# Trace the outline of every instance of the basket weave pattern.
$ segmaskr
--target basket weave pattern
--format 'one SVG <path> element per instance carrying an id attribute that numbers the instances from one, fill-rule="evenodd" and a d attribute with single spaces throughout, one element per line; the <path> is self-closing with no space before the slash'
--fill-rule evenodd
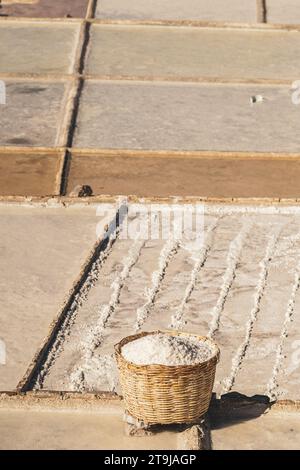
<path id="1" fill-rule="evenodd" d="M 192 423 L 207 412 L 211 398 L 215 376 L 216 366 L 219 359 L 219 350 L 213 341 L 206 337 L 196 336 L 199 340 L 208 342 L 217 348 L 216 353 L 211 359 L 200 364 L 179 366 L 151 365 L 136 365 L 126 360 L 121 353 L 122 347 L 126 344 L 147 335 L 162 333 L 167 333 L 178 336 L 192 336 L 187 333 L 154 331 L 156 332 L 144 332 L 125 338 L 115 346 L 116 357 L 119 370 L 120 381 L 126 409 L 132 416 L 149 424 Z"/>

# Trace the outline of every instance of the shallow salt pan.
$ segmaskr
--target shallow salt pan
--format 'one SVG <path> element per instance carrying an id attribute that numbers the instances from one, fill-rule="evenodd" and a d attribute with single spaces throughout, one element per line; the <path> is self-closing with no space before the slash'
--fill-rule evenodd
<path id="1" fill-rule="evenodd" d="M 96 16 L 100 18 L 127 19 L 145 19 L 184 20 L 184 19 L 195 20 L 229 21 L 236 22 L 256 22 L 256 0 L 226 0 L 226 7 L 223 0 L 210 0 L 208 3 L 207 0 L 185 0 L 183 3 L 182 0 L 118 0 L 101 0 L 98 4 L 96 12 Z"/>
<path id="2" fill-rule="evenodd" d="M 50 331 L 50 325 L 58 314 L 68 292 L 69 292 L 96 241 L 96 226 L 101 220 L 96 214 L 95 208 L 66 207 L 60 206 L 55 207 L 22 205 L 4 205 L 0 206 L 0 258 L 1 262 L 0 279 L 0 343 L 5 345 L 5 357 L 0 360 L 0 391 L 14 390 L 25 373 L 35 354 Z"/>
<path id="3" fill-rule="evenodd" d="M 35 387 L 53 390 L 73 390 L 90 391 L 119 390 L 117 370 L 114 358 L 114 345 L 123 338 L 138 331 L 163 331 L 176 327 L 194 335 L 205 336 L 211 335 L 221 349 L 221 358 L 217 371 L 214 391 L 218 394 L 231 391 L 237 391 L 246 395 L 269 394 L 278 398 L 298 399 L 299 370 L 284 365 L 291 364 L 295 351 L 293 343 L 299 331 L 300 299 L 296 274 L 300 255 L 300 216 L 298 208 L 290 206 L 272 206 L 268 207 L 229 205 L 216 206 L 208 204 L 205 208 L 204 229 L 204 243 L 197 245 L 183 240 L 175 250 L 170 251 L 170 242 L 166 240 L 148 240 L 142 245 L 140 240 L 118 239 L 115 243 L 100 269 L 97 279 L 87 297 L 74 311 L 74 319 L 71 329 L 61 333 L 64 338 L 62 347 L 49 352 L 49 368 L 43 367 L 43 380 Z M 139 314 L 146 304 L 146 315 Z M 103 310 L 110 313 L 103 318 Z M 292 336 L 285 337 L 286 329 Z M 282 357 L 286 352 L 287 358 Z"/>

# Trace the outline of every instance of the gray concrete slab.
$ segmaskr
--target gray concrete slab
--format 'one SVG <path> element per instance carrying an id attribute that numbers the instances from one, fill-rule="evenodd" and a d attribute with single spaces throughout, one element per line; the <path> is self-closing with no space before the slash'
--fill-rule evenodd
<path id="1" fill-rule="evenodd" d="M 6 362 L 0 364 L 0 390 L 13 390 L 22 377 L 42 342 L 48 334 L 51 323 L 57 315 L 66 296 L 79 275 L 81 267 L 87 258 L 96 240 L 96 225 L 101 219 L 94 208 L 62 207 L 19 205 L 4 205 L 0 206 L 1 219 L 0 230 L 0 247 L 1 261 L 0 284 L 1 293 L 0 304 L 0 338 L 6 347 Z"/>
<path id="2" fill-rule="evenodd" d="M 300 147 L 300 135 L 298 131 L 300 115 L 300 106 L 293 104 L 290 86 L 235 85 L 211 85 L 190 83 L 142 82 L 125 82 L 88 81 L 85 86 L 81 100 L 74 145 L 80 147 L 113 148 L 161 150 L 188 150 L 294 152 L 298 152 Z M 251 96 L 262 96 L 265 100 L 254 105 L 250 102 Z"/>
<path id="3" fill-rule="evenodd" d="M 266 0 L 267 14 L 267 20 L 269 23 L 292 24 L 300 24 L 300 5 L 298 0 Z"/>
<path id="4" fill-rule="evenodd" d="M 124 450 L 157 450 L 164 449 L 173 450 L 177 449 L 177 438 L 178 434 L 166 431 L 161 432 L 153 436 L 145 437 L 134 437 L 124 436 L 123 409 L 121 405 L 117 411 L 108 413 L 95 412 L 91 413 L 78 410 L 74 411 L 32 410 L 0 410 L 0 450 L 7 450 L 96 450 L 113 450 L 117 449 Z"/>
<path id="5" fill-rule="evenodd" d="M 147 0 L 102 0 L 98 4 L 96 16 L 100 18 L 129 19 L 145 19 L 182 20 L 186 19 L 193 20 L 198 20 L 242 22 L 256 22 L 256 0 L 227 0 L 225 5 L 224 0 L 212 0 L 208 2 L 204 0 L 166 0 L 162 2 L 159 0 L 153 0 L 150 2 Z"/>
<path id="6" fill-rule="evenodd" d="M 61 82 L 33 81 L 20 81 L 6 80 L 6 104 L 0 106 L 0 146 L 36 146 L 40 147 L 55 146 L 58 144 L 58 134 L 65 110 L 65 104 L 64 100 L 68 85 Z"/>
<path id="7" fill-rule="evenodd" d="M 45 22 L 38 23 L 28 22 L 10 22 L 6 21 L 0 23 L 0 54 L 1 58 L 0 67 L 0 73 L 72 73 L 76 45 L 78 40 L 79 28 L 79 24 L 61 23 L 52 24 Z"/>
<path id="8" fill-rule="evenodd" d="M 184 27 L 137 26 L 93 25 L 91 32 L 91 40 L 87 68 L 88 73 L 95 74 L 128 77 L 166 77 L 170 78 L 209 77 L 217 77 L 225 79 L 284 79 L 297 80 L 299 75 L 297 58 L 300 54 L 300 34 L 296 32 L 289 32 L 278 30 L 261 31 L 253 30 L 208 29 Z"/>
<path id="9" fill-rule="evenodd" d="M 300 428 L 299 412 L 276 412 L 271 411 L 266 414 L 256 419 L 247 420 L 240 422 L 226 421 L 219 423 L 219 428 L 212 430 L 213 445 L 215 450 L 299 450 Z"/>

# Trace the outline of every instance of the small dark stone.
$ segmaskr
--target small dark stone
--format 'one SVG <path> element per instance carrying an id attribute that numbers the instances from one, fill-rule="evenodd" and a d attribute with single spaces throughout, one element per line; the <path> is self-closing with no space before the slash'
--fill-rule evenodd
<path id="1" fill-rule="evenodd" d="M 69 196 L 72 197 L 89 197 L 93 195 L 93 191 L 91 187 L 88 185 L 78 185 L 70 192 Z"/>

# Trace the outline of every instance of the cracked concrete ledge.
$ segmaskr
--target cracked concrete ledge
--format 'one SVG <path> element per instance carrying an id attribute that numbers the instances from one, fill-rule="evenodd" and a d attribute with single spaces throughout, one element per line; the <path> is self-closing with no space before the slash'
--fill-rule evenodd
<path id="1" fill-rule="evenodd" d="M 79 79 L 101 81 L 121 81 L 162 82 L 174 83 L 179 82 L 211 84 L 258 85 L 290 85 L 293 78 L 288 79 L 282 78 L 255 78 L 249 77 L 244 78 L 209 76 L 200 76 L 196 75 L 190 76 L 164 76 L 156 75 L 154 76 L 124 75 L 88 73 L 80 73 L 76 72 L 67 74 L 67 73 L 56 74 L 55 72 L 51 73 L 41 72 L 43 73 L 31 72 L 0 72 L 0 79 L 12 79 L 21 81 L 23 80 L 30 81 L 45 80 L 71 81 L 75 79 Z"/>
<path id="2" fill-rule="evenodd" d="M 89 73 L 81 76 L 86 80 L 103 81 L 127 81 L 154 82 L 181 83 L 217 84 L 252 85 L 290 85 L 293 79 L 275 78 L 272 79 L 268 78 L 236 78 L 232 77 L 227 78 L 223 78 L 215 76 L 199 76 L 195 75 L 191 76 L 185 76 L 147 75 L 131 75 L 119 74 L 121 75 L 109 74 L 106 75 Z"/>
<path id="3" fill-rule="evenodd" d="M 11 392 L 0 392 L 0 409 L 19 409 L 42 410 L 59 410 L 76 409 L 102 412 L 106 407 L 107 409 L 116 408 L 120 409 L 120 405 L 122 402 L 122 398 L 116 394 L 108 392 L 98 393 L 88 393 L 40 391 L 30 391 L 25 393 Z"/>
<path id="4" fill-rule="evenodd" d="M 11 392 L 0 392 L 0 408 L 3 409 L 40 408 L 45 406 L 45 403 L 50 409 L 83 408 L 99 409 L 103 406 L 120 406 L 123 402 L 123 397 L 113 392 L 100 392 L 96 393 L 88 392 L 67 392 L 57 391 L 38 390 L 34 391 L 19 392 L 17 391 Z M 238 417 L 245 416 L 248 407 L 256 408 L 260 410 L 285 411 L 300 412 L 300 400 L 279 400 L 275 402 L 267 404 L 266 401 L 256 397 L 245 397 L 242 399 L 238 397 L 227 400 L 223 397 L 218 400 L 213 398 L 209 410 L 210 417 L 216 416 L 221 413 L 224 415 Z"/>
<path id="5" fill-rule="evenodd" d="M 87 21 L 94 24 L 125 25 L 133 26 L 138 25 L 145 26 L 143 25 L 166 26 L 180 26 L 204 28 L 220 28 L 237 29 L 266 30 L 275 30 L 300 31 L 300 24 L 272 23 L 234 23 L 219 21 L 184 20 L 157 20 L 125 19 L 105 19 L 95 18 Z"/>
<path id="6" fill-rule="evenodd" d="M 217 21 L 187 20 L 162 20 L 122 19 L 109 19 L 93 18 L 90 12 L 85 18 L 76 17 L 70 18 L 72 17 L 39 17 L 9 16 L 0 16 L 0 22 L 14 22 L 18 23 L 27 22 L 46 22 L 44 21 L 55 23 L 72 23 L 85 22 L 93 24 L 121 25 L 140 26 L 148 25 L 159 26 L 178 26 L 200 28 L 218 28 L 235 29 L 256 30 L 260 31 L 265 30 L 275 30 L 300 31 L 300 24 L 280 23 L 245 23 Z M 90 6 L 89 13 L 92 7 Z"/>
<path id="7" fill-rule="evenodd" d="M 76 23 L 84 21 L 86 21 L 82 18 L 75 18 L 63 17 L 59 18 L 35 17 L 27 17 L 21 16 L 17 17 L 9 16 L 0 16 L 0 22 L 13 22 L 15 23 L 30 22 L 34 23 L 41 22 L 62 23 Z"/>
<path id="8" fill-rule="evenodd" d="M 22 146 L 0 146 L 0 153 L 4 153 L 21 154 L 29 151 L 32 153 L 54 153 L 67 150 L 74 155 L 82 155 L 86 158 L 90 156 L 96 155 L 100 157 L 131 156 L 145 158 L 149 157 L 166 158 L 186 158 L 205 159 L 209 158 L 214 159 L 253 159 L 260 160 L 269 159 L 280 160 L 300 160 L 300 152 L 274 152 L 236 151 L 190 150 L 144 150 L 117 148 L 113 149 L 109 148 L 81 148 L 61 146 L 53 147 L 48 147 L 38 146 L 34 147 Z M 58 81 L 51 76 L 50 78 L 42 78 L 38 77 L 38 80 L 52 81 Z M 74 81 L 74 77 L 69 77 L 69 81 Z M 23 81 L 20 77 L 14 81 Z M 60 81 L 64 82 L 66 80 L 62 79 Z"/>
<path id="9" fill-rule="evenodd" d="M 87 10 L 87 14 L 85 18 L 81 17 L 37 17 L 15 16 L 0 16 L 0 22 L 14 22 L 18 23 L 27 22 L 43 22 L 48 21 L 54 23 L 76 23 L 84 21 L 92 24 L 125 25 L 148 25 L 171 26 L 183 26 L 203 28 L 218 28 L 237 29 L 266 30 L 274 29 L 283 30 L 300 30 L 300 24 L 282 23 L 267 23 L 261 22 L 255 23 L 202 20 L 192 20 L 186 19 L 182 20 L 146 19 L 120 19 L 98 18 L 94 18 L 92 10 L 94 8 L 91 4 L 95 1 L 93 0 Z"/>
<path id="10" fill-rule="evenodd" d="M 72 74 L 58 73 L 42 73 L 42 74 L 22 72 L 18 72 L 14 73 L 0 73 L 0 77 L 8 79 L 10 78 L 17 82 L 30 81 L 36 81 L 57 82 L 74 81 L 74 77 Z M 22 151 L 26 147 L 18 146 L 12 146 L 8 147 L 13 151 L 14 150 Z M 35 149 L 46 150 L 53 150 L 53 147 L 43 147 L 35 147 Z M 6 149 L 6 146 L 0 146 L 0 150 Z"/>
<path id="11" fill-rule="evenodd" d="M 283 208 L 287 206 L 295 205 L 296 206 L 300 205 L 300 198 L 229 198 L 197 197 L 179 197 L 175 196 L 163 197 L 140 197 L 133 195 L 127 195 L 126 200 L 130 203 L 139 203 L 143 204 L 152 203 L 182 204 L 193 203 L 201 203 L 209 205 L 217 204 L 227 206 L 241 205 L 250 206 L 257 205 L 262 207 L 267 206 L 275 206 L 279 205 Z M 95 206 L 101 203 L 117 203 L 120 199 L 124 199 L 124 195 L 106 195 L 83 197 L 55 196 L 0 196 L 0 205 L 14 205 L 44 207 L 52 208 L 73 206 L 82 207 Z"/>

